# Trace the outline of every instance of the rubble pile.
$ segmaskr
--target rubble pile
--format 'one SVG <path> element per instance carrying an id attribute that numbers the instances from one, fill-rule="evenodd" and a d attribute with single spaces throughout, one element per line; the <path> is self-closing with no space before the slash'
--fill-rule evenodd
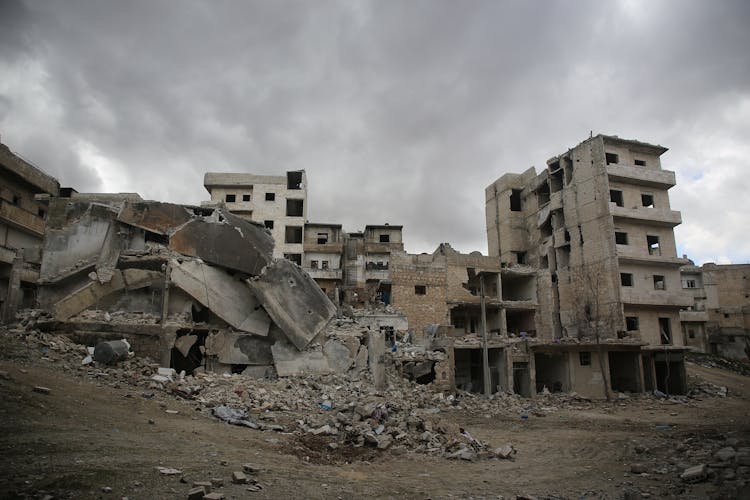
<path id="1" fill-rule="evenodd" d="M 713 368 L 720 368 L 732 371 L 746 376 L 750 376 L 750 363 L 746 361 L 742 361 L 705 353 L 691 352 L 686 353 L 686 359 L 689 361 L 702 366 Z"/>

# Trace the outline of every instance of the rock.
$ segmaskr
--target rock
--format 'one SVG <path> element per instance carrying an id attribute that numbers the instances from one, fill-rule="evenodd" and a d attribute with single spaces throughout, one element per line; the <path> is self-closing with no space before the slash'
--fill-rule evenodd
<path id="1" fill-rule="evenodd" d="M 162 475 L 178 475 L 182 474 L 182 471 L 174 468 L 162 467 L 156 467 L 157 471 Z"/>
<path id="2" fill-rule="evenodd" d="M 113 489 L 111 487 L 107 486 L 103 487 L 102 486 L 101 491 L 104 493 L 112 493 Z"/>
<path id="3" fill-rule="evenodd" d="M 493 454 L 499 458 L 504 459 L 510 459 L 515 451 L 512 445 L 508 444 L 493 450 Z"/>
<path id="4" fill-rule="evenodd" d="M 248 478 L 243 472 L 239 471 L 234 471 L 232 474 L 232 482 L 235 484 L 245 484 L 248 482 Z"/>
<path id="5" fill-rule="evenodd" d="M 393 441 L 393 439 L 390 435 L 386 434 L 386 435 L 379 436 L 377 439 L 377 448 L 383 450 L 389 448 Z"/>
<path id="6" fill-rule="evenodd" d="M 641 463 L 633 463 L 630 468 L 630 472 L 634 474 L 641 474 L 646 473 L 648 472 L 648 468 L 645 464 Z"/>
<path id="7" fill-rule="evenodd" d="M 33 392 L 37 392 L 38 393 L 47 395 L 50 394 L 51 390 L 51 389 L 41 386 L 36 386 L 33 388 Z"/>
<path id="8" fill-rule="evenodd" d="M 224 485 L 224 481 L 223 478 L 211 478 L 210 482 L 214 488 L 218 488 L 223 486 Z"/>
<path id="9" fill-rule="evenodd" d="M 212 492 L 214 493 L 209 493 L 203 496 L 203 500 L 221 500 L 225 499 L 225 495 L 223 493 L 217 492 Z"/>
<path id="10" fill-rule="evenodd" d="M 262 470 L 261 467 L 256 464 L 250 463 L 246 463 L 242 466 L 244 472 L 250 474 L 256 474 L 260 472 Z"/>
<path id="11" fill-rule="evenodd" d="M 452 459 L 459 459 L 468 461 L 472 461 L 476 459 L 476 453 L 466 448 L 462 448 L 457 451 L 448 455 L 447 454 L 447 458 Z"/>
<path id="12" fill-rule="evenodd" d="M 680 476 L 681 479 L 686 482 L 699 482 L 703 481 L 707 478 L 708 472 L 708 468 L 705 463 L 695 466 L 686 469 Z"/>
<path id="13" fill-rule="evenodd" d="M 203 487 L 205 491 L 205 493 L 211 493 L 212 487 L 212 483 L 208 481 L 193 481 L 192 485 L 194 488 L 197 487 Z"/>
<path id="14" fill-rule="evenodd" d="M 0 378 L 6 380 L 12 380 L 12 378 L 8 371 L 2 370 L 0 370 Z"/>
<path id="15" fill-rule="evenodd" d="M 735 449 L 730 446 L 719 449 L 714 455 L 715 458 L 723 462 L 727 462 L 733 460 L 737 454 L 736 453 Z"/>
<path id="16" fill-rule="evenodd" d="M 187 495 L 187 500 L 201 500 L 205 497 L 206 493 L 204 488 L 202 487 L 195 487 L 190 490 Z"/>

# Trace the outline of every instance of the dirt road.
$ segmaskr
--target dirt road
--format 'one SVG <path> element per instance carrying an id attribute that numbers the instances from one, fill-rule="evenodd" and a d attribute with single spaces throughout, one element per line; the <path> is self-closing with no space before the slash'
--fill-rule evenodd
<path id="1" fill-rule="evenodd" d="M 0 413 L 3 429 L 0 439 L 0 498 L 26 498 L 185 499 L 193 481 L 224 480 L 224 486 L 216 488 L 229 498 L 488 498 L 526 496 L 566 498 L 622 498 L 626 492 L 633 497 L 705 498 L 720 494 L 724 498 L 750 498 L 742 484 L 750 479 L 747 466 L 732 465 L 715 469 L 707 481 L 687 485 L 678 477 L 687 466 L 718 462 L 713 453 L 729 445 L 736 450 L 750 446 L 750 378 L 722 370 L 689 365 L 689 374 L 729 388 L 729 398 L 707 397 L 681 403 L 647 397 L 633 397 L 613 403 L 587 403 L 574 407 L 562 406 L 527 415 L 501 416 L 484 414 L 481 407 L 458 407 L 436 417 L 469 429 L 474 437 L 499 445 L 510 442 L 518 450 L 513 460 L 458 461 L 418 454 L 371 450 L 352 454 L 349 464 L 339 452 L 337 461 L 326 459 L 327 448 L 311 439 L 301 440 L 297 434 L 255 430 L 227 425 L 200 411 L 195 403 L 160 394 L 146 398 L 140 389 L 121 382 L 113 384 L 104 377 L 92 381 L 44 359 L 42 354 L 15 346 L 4 351 L 0 367 Z M 249 461 L 261 469 L 253 475 L 263 489 L 249 492 L 247 485 L 231 484 L 231 475 Z M 179 468 L 184 474 L 163 477 L 155 468 L 159 466 Z M 32 391 L 39 385 L 51 389 L 47 394 Z"/>

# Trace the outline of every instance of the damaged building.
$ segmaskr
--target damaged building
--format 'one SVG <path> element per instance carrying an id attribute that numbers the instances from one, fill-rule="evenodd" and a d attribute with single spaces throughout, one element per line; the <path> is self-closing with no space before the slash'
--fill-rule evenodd
<path id="1" fill-rule="evenodd" d="M 163 366 L 190 372 L 201 368 L 221 372 L 242 372 L 262 377 L 279 371 L 294 372 L 305 353 L 323 341 L 322 333 L 335 313 L 335 307 L 314 281 L 298 266 L 288 260 L 274 258 L 274 238 L 264 225 L 234 215 L 225 208 L 196 207 L 142 200 L 137 194 L 74 194 L 70 197 L 50 197 L 39 283 L 39 305 L 54 316 L 45 328 L 66 333 L 89 346 L 101 340 L 126 338 L 135 351 L 160 361 Z"/>
<path id="2" fill-rule="evenodd" d="M 680 311 L 680 318 L 685 345 L 695 348 L 696 350 L 739 360 L 747 360 L 750 355 L 750 264 L 720 265 L 708 262 L 702 266 L 697 266 L 691 263 L 680 268 L 682 287 L 692 298 L 694 303 Z"/>
<path id="3" fill-rule="evenodd" d="M 661 169 L 660 157 L 667 148 L 612 136 L 598 135 L 547 161 L 547 167 L 539 174 L 533 167 L 521 174 L 506 174 L 486 188 L 486 217 L 489 254 L 499 257 L 502 267 L 511 269 L 529 267 L 537 269 L 540 281 L 550 285 L 538 288 L 541 313 L 537 318 L 538 338 L 545 341 L 534 347 L 536 384 L 601 397 L 604 391 L 640 391 L 657 389 L 670 393 L 685 393 L 684 345 L 680 331 L 680 310 L 693 302 L 680 285 L 680 267 L 688 262 L 677 257 L 673 228 L 681 223 L 680 213 L 670 208 L 668 190 L 675 185 L 675 173 Z"/>
<path id="4" fill-rule="evenodd" d="M 11 151 L 5 144 L 0 144 L 0 320 L 7 322 L 13 319 L 18 308 L 34 307 L 36 299 L 36 283 L 39 277 L 39 268 L 41 261 L 41 246 L 45 228 L 46 204 L 36 199 L 37 195 L 48 195 L 57 196 L 60 191 L 59 182 Z"/>

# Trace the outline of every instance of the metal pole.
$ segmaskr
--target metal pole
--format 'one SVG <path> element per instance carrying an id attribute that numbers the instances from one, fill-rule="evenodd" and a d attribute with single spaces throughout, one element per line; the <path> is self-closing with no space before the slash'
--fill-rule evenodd
<path id="1" fill-rule="evenodd" d="M 481 324 L 483 359 L 483 378 L 484 394 L 488 397 L 491 395 L 489 362 L 488 357 L 488 344 L 487 335 L 486 314 L 485 295 L 484 274 L 480 273 L 480 294 L 481 316 Z"/>

